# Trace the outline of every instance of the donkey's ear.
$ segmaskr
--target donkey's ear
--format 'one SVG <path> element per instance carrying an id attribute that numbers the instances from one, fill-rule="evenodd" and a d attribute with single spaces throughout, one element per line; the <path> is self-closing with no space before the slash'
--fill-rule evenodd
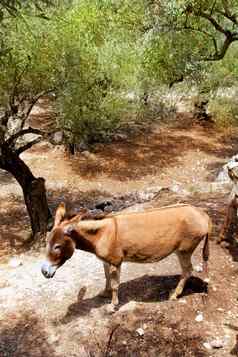
<path id="1" fill-rule="evenodd" d="M 73 224 L 70 224 L 66 225 L 63 229 L 64 234 L 70 236 L 75 229 L 74 225 Z"/>
<path id="2" fill-rule="evenodd" d="M 66 214 L 66 207 L 64 203 L 62 201 L 57 208 L 55 216 L 54 227 L 58 226 L 62 221 L 64 218 Z"/>

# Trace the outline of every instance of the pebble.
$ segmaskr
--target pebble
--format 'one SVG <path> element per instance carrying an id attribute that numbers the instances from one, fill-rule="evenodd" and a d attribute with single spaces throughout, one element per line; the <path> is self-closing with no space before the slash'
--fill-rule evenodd
<path id="1" fill-rule="evenodd" d="M 180 302 L 178 303 L 185 304 L 188 302 L 184 299 L 179 299 L 178 301 Z"/>
<path id="2" fill-rule="evenodd" d="M 137 332 L 139 336 L 143 336 L 144 334 L 144 330 L 141 328 L 139 328 L 135 331 Z"/>
<path id="3" fill-rule="evenodd" d="M 203 270 L 202 266 L 200 265 L 196 265 L 195 267 L 194 265 L 194 270 L 199 273 L 200 272 L 204 271 Z"/>
<path id="4" fill-rule="evenodd" d="M 130 301 L 130 302 L 122 306 L 119 311 L 121 312 L 125 312 L 132 311 L 136 308 L 137 303 L 134 301 Z"/>
<path id="5" fill-rule="evenodd" d="M 211 347 L 215 349 L 222 348 L 224 345 L 224 341 L 222 339 L 216 338 L 218 339 L 215 339 L 211 341 L 210 342 Z"/>
<path id="6" fill-rule="evenodd" d="M 206 349 L 211 350 L 212 348 L 211 344 L 209 342 L 205 342 L 204 344 L 203 342 L 203 345 Z"/>
<path id="7" fill-rule="evenodd" d="M 204 314 L 200 313 L 196 316 L 195 321 L 200 322 L 202 322 L 204 318 L 203 319 L 203 315 Z"/>

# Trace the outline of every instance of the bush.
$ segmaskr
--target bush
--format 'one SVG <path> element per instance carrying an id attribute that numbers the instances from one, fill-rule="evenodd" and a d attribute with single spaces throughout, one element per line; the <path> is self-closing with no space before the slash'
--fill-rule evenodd
<path id="1" fill-rule="evenodd" d="M 236 98 L 230 97 L 217 97 L 209 102 L 209 110 L 212 116 L 212 118 L 218 127 L 226 127 L 238 124 L 238 101 Z"/>
<path id="2" fill-rule="evenodd" d="M 138 17 L 131 17 L 131 6 L 135 5 L 134 10 L 139 14 L 142 6 L 138 6 L 138 1 L 126 2 L 119 2 L 117 11 L 105 2 L 100 3 L 96 1 L 84 0 L 64 15 L 64 21 L 58 23 L 58 32 L 60 40 L 59 46 L 61 50 L 62 66 L 62 87 L 59 91 L 58 104 L 60 114 L 59 125 L 65 132 L 66 140 L 70 143 L 75 144 L 81 141 L 91 144 L 97 141 L 105 140 L 113 134 L 122 124 L 129 112 L 133 115 L 137 103 L 126 97 L 125 93 L 137 92 L 137 87 L 139 60 L 136 41 L 138 22 Z M 127 23 L 121 23 L 122 19 L 127 19 Z"/>

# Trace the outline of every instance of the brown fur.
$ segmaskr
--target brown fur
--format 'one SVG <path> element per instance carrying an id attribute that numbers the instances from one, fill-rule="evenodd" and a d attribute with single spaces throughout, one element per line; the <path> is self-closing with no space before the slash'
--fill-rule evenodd
<path id="1" fill-rule="evenodd" d="M 59 207 L 59 212 L 56 212 L 57 223 L 54 227 L 49 240 L 48 251 L 48 260 L 53 264 L 59 261 L 59 252 L 54 256 L 54 247 L 60 244 L 62 246 L 61 251 L 61 258 L 64 261 L 70 257 L 74 248 L 88 251 L 94 254 L 104 262 L 104 266 L 106 279 L 106 287 L 102 294 L 105 296 L 112 294 L 112 306 L 118 305 L 118 291 L 120 275 L 120 266 L 123 261 L 146 263 L 156 262 L 161 260 L 174 252 L 177 254 L 182 270 L 182 274 L 181 279 L 172 297 L 175 298 L 182 293 L 186 281 L 191 274 L 192 270 L 191 257 L 195 249 L 204 238 L 203 259 L 205 267 L 209 256 L 209 236 L 211 229 L 211 222 L 209 216 L 204 212 L 198 208 L 188 205 L 176 205 L 134 213 L 122 213 L 97 220 L 92 219 L 86 220 L 82 220 L 84 214 L 80 214 L 69 220 L 62 220 L 63 215 L 62 206 Z M 71 239 L 71 244 L 67 241 Z"/>

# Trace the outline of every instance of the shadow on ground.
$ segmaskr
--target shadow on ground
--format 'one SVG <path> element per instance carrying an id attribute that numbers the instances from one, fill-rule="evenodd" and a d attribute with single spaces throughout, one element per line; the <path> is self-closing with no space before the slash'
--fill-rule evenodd
<path id="1" fill-rule="evenodd" d="M 16 181 L 13 176 L 5 171 L 0 169 L 0 185 L 8 185 L 12 183 L 15 183 Z"/>
<path id="2" fill-rule="evenodd" d="M 172 167 L 178 165 L 181 156 L 191 150 L 198 150 L 224 159 L 233 155 L 237 149 L 237 138 L 227 137 L 221 135 L 217 141 L 209 141 L 209 136 L 214 137 L 216 132 L 210 130 L 203 132 L 203 136 L 187 135 L 185 130 L 179 133 L 174 128 L 167 131 L 151 133 L 150 135 L 143 135 L 131 140 L 126 140 L 103 145 L 95 149 L 96 157 L 92 160 L 89 158 L 86 160 L 79 155 L 71 159 L 70 163 L 73 171 L 78 175 L 85 178 L 91 179 L 103 174 L 116 180 L 135 179 L 139 179 L 149 175 L 156 175 L 160 174 L 161 170 L 167 167 Z M 220 145 L 221 141 L 223 145 Z"/>
<path id="3" fill-rule="evenodd" d="M 144 302 L 158 302 L 168 300 L 171 293 L 176 287 L 179 281 L 180 275 L 162 276 L 152 276 L 144 275 L 144 276 L 121 284 L 119 290 L 119 295 L 120 307 L 131 301 Z M 66 324 L 79 317 L 81 317 L 89 314 L 92 309 L 99 308 L 110 303 L 110 299 L 105 299 L 97 295 L 91 298 L 83 299 L 87 289 L 84 287 L 80 289 L 78 296 L 78 301 L 69 306 L 66 315 L 60 320 L 60 324 Z M 207 293 L 207 284 L 197 277 L 191 277 L 187 282 L 183 293 L 181 297 L 193 294 L 194 293 Z"/>
<path id="4" fill-rule="evenodd" d="M 22 313 L 21 317 L 16 321 L 14 316 L 8 316 L 6 317 L 3 324 L 1 321 L 0 336 L 0 357 L 35 357 L 37 356 L 52 357 L 56 356 L 52 347 L 47 341 L 48 335 L 38 318 L 31 312 L 27 313 Z"/>

